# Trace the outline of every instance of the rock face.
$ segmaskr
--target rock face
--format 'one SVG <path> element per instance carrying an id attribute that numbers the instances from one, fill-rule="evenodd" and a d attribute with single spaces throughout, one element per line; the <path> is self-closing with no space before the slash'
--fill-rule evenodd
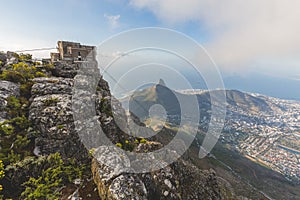
<path id="1" fill-rule="evenodd" d="M 135 174 L 121 173 L 104 165 L 99 163 L 95 158 L 92 163 L 92 169 L 94 180 L 98 187 L 99 195 L 102 199 L 147 199 L 147 191 L 145 186 L 141 179 Z M 114 157 L 106 157 L 113 160 L 114 160 Z M 125 167 L 124 165 L 119 167 Z"/>
<path id="2" fill-rule="evenodd" d="M 153 190 L 150 194 L 149 198 L 154 199 L 154 198 L 163 199 L 222 199 L 220 192 L 219 186 L 214 171 L 201 171 L 195 167 L 187 163 L 182 160 L 180 160 L 167 167 L 158 171 L 144 175 L 147 179 L 143 181 L 146 183 L 148 190 L 152 189 Z"/>
<path id="3" fill-rule="evenodd" d="M 60 77 L 51 77 L 49 78 L 37 78 L 33 80 L 35 84 L 32 86 L 29 113 L 29 118 L 32 123 L 32 126 L 35 131 L 35 145 L 34 154 L 38 156 L 59 152 L 61 156 L 64 160 L 71 158 L 74 158 L 79 165 L 91 163 L 91 160 L 87 150 L 82 143 L 75 129 L 72 108 L 72 90 L 74 82 L 74 78 Z M 99 199 L 97 196 L 96 186 L 89 180 L 85 180 L 69 198 L 63 195 L 62 199 Z M 63 194 L 69 194 L 73 186 L 66 186 Z"/>
<path id="4" fill-rule="evenodd" d="M 71 75 L 75 75 L 74 70 L 68 75 L 69 68 L 60 68 L 59 70 L 61 77 L 41 78 L 37 78 L 33 80 L 36 83 L 32 86 L 31 95 L 31 104 L 29 114 L 29 118 L 32 122 L 34 127 L 33 128 L 39 132 L 38 136 L 36 139 L 36 146 L 37 152 L 42 155 L 46 155 L 57 152 L 60 152 L 63 158 L 75 158 L 78 160 L 84 160 L 87 156 L 87 151 L 81 142 L 75 129 L 74 122 L 74 118 L 72 110 L 72 89 L 74 84 L 74 80 Z M 111 97 L 108 85 L 102 78 L 98 83 L 98 87 L 95 102 L 98 117 L 103 129 L 110 140 L 116 143 L 120 141 L 129 139 L 129 137 L 121 131 L 112 119 L 112 111 L 110 103 L 111 99 L 114 103 L 114 115 L 125 116 L 124 110 L 120 109 L 121 105 Z M 124 125 L 126 122 L 126 117 L 123 123 Z"/>
<path id="5" fill-rule="evenodd" d="M 65 63 L 57 62 L 55 62 L 54 65 L 55 66 L 52 71 L 52 74 L 55 76 L 59 77 L 72 78 L 76 75 L 77 71 L 79 68 L 78 64 L 73 64 L 73 65 Z"/>
<path id="6" fill-rule="evenodd" d="M 98 187 L 99 194 L 102 199 L 223 199 L 220 189 L 220 186 L 215 173 L 213 170 L 207 171 L 202 171 L 192 165 L 181 159 L 168 166 L 156 171 L 139 174 L 124 172 L 126 168 L 130 167 L 130 165 L 126 159 L 117 160 L 121 158 L 114 155 L 109 155 L 110 150 L 106 149 L 106 152 L 101 152 L 104 156 L 101 157 L 96 154 L 92 164 L 92 168 L 94 179 Z M 138 147 L 138 149 L 143 149 L 144 152 L 153 148 L 157 148 L 158 143 L 154 142 L 150 142 L 146 144 L 139 144 L 144 147 Z M 107 166 L 111 162 L 118 163 L 117 167 L 111 168 Z"/>
<path id="7" fill-rule="evenodd" d="M 88 157 L 86 149 L 82 145 L 74 128 L 71 99 L 72 97 L 72 91 L 73 79 L 63 78 L 38 78 L 33 80 L 36 84 L 33 85 L 32 90 L 32 97 L 29 115 L 29 119 L 31 120 L 34 127 L 39 133 L 35 141 L 37 150 L 41 155 L 46 155 L 57 152 L 60 152 L 63 158 L 75 158 L 78 160 L 83 161 Z"/>
<path id="8" fill-rule="evenodd" d="M 127 173 L 130 166 L 125 156 L 120 156 L 122 152 L 117 156 L 114 154 L 110 154 L 110 147 L 100 147 L 95 153 L 95 157 L 92 162 L 92 170 L 94 181 L 97 185 L 101 199 L 115 199 L 113 200 L 129 199 L 223 199 L 220 190 L 220 186 L 214 171 L 202 171 L 189 163 L 181 159 L 170 165 L 162 169 L 141 174 Z M 84 162 L 87 158 L 87 150 L 82 143 L 75 128 L 72 107 L 72 89 L 74 86 L 74 81 L 80 74 L 75 77 L 74 68 L 70 69 L 64 66 L 58 65 L 60 67 L 55 75 L 61 77 L 41 78 L 34 79 L 29 117 L 32 122 L 34 127 L 39 133 L 36 139 L 36 147 L 38 154 L 46 154 L 60 152 L 63 158 L 75 158 L 80 162 Z M 97 86 L 97 91 L 95 95 L 96 120 L 98 120 L 105 135 L 114 143 L 127 140 L 134 141 L 133 137 L 124 133 L 127 125 L 127 119 L 125 113 L 118 101 L 111 96 L 107 82 L 101 78 Z M 139 144 L 135 151 L 139 153 L 150 151 L 161 148 L 162 144 L 153 141 L 145 144 Z M 124 127 L 120 129 L 113 116 L 119 116 L 116 118 L 123 119 L 118 124 Z M 106 163 L 117 163 L 117 167 L 113 168 L 109 167 Z M 17 91 L 15 86 L 11 85 L 3 88 L 13 88 L 12 93 Z M 71 69 L 71 73 L 67 72 Z"/>
<path id="9" fill-rule="evenodd" d="M 11 96 L 19 96 L 20 90 L 19 85 L 16 84 L 12 82 L 6 81 L 0 81 L 0 111 L 1 109 L 0 116 L 0 122 L 4 121 L 4 120 L 8 119 L 7 113 L 4 110 L 7 104 L 7 98 Z"/>

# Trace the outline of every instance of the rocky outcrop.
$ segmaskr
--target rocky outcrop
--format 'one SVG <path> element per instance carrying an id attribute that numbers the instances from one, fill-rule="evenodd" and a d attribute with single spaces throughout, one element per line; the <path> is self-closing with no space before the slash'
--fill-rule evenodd
<path id="1" fill-rule="evenodd" d="M 94 180 L 98 187 L 99 195 L 102 199 L 141 199 L 139 200 L 147 199 L 147 191 L 144 184 L 140 178 L 136 174 L 120 173 L 122 172 L 108 167 L 95 159 L 94 159 L 92 163 L 92 169 Z M 112 155 L 107 157 L 106 155 L 107 161 L 111 162 L 115 162 L 116 157 Z M 126 166 L 119 165 L 119 169 L 126 168 Z"/>
<path id="2" fill-rule="evenodd" d="M 158 197 L 158 199 L 222 199 L 222 198 L 216 176 L 214 171 L 202 171 L 190 164 L 182 160 L 178 160 L 178 161 L 158 171 L 146 174 L 140 176 L 144 176 L 143 179 L 147 186 L 148 190 L 152 190 L 150 198 L 153 199 Z"/>
<path id="3" fill-rule="evenodd" d="M 120 151 L 116 156 L 109 148 L 114 148 L 113 146 L 109 147 L 102 147 L 96 149 L 95 156 L 92 162 L 92 171 L 95 184 L 96 182 L 101 199 L 115 199 L 113 200 L 129 199 L 223 199 L 220 190 L 220 186 L 214 171 L 202 171 L 189 163 L 181 159 L 170 165 L 159 170 L 137 174 L 131 171 L 131 163 L 127 160 L 127 156 Z M 33 128 L 39 132 L 35 141 L 37 154 L 47 155 L 51 153 L 60 152 L 63 158 L 75 158 L 80 162 L 84 162 L 87 158 L 87 150 L 83 144 L 76 128 L 72 108 L 72 89 L 74 86 L 74 68 L 70 69 L 64 66 L 58 65 L 60 68 L 56 72 L 56 76 L 62 77 L 38 78 L 33 80 L 35 83 L 32 88 L 32 94 L 29 118 L 32 122 Z M 126 134 L 127 119 L 124 111 L 118 101 L 111 96 L 107 82 L 101 78 L 97 85 L 97 89 L 94 98 L 95 102 L 96 118 L 92 119 L 98 120 L 104 133 L 111 142 L 115 143 L 127 140 L 130 142 L 134 140 L 134 137 Z M 139 153 L 157 150 L 162 147 L 161 143 L 153 141 L 139 144 L 134 151 Z M 85 95 L 85 90 L 78 91 L 79 97 Z M 91 142 L 97 144 L 97 140 L 92 138 Z M 109 167 L 112 162 L 116 168 Z M 70 75 L 66 72 L 71 69 Z M 115 117 L 119 120 L 117 125 Z M 150 161 L 145 159 L 145 164 Z M 170 152 L 170 154 L 176 154 L 176 152 Z M 88 84 L 83 82 L 79 84 Z M 122 129 L 119 128 L 121 123 Z"/>
<path id="4" fill-rule="evenodd" d="M 63 78 L 54 78 L 37 78 L 33 80 L 35 83 L 32 88 L 32 96 L 29 114 L 29 118 L 33 125 L 33 128 L 38 131 L 38 135 L 35 141 L 36 147 L 35 154 L 44 155 L 48 155 L 52 153 L 59 152 L 63 158 L 75 158 L 80 161 L 85 161 L 87 157 L 87 151 L 82 144 L 75 130 L 72 109 L 72 104 L 71 100 L 72 96 L 72 91 L 73 79 Z"/>
<path id="5" fill-rule="evenodd" d="M 54 68 L 51 70 L 53 75 L 57 77 L 73 78 L 77 73 L 78 68 L 79 70 L 79 65 L 77 64 L 70 64 L 63 62 L 55 62 L 54 64 Z"/>
<path id="6" fill-rule="evenodd" d="M 19 85 L 9 81 L 2 81 L 1 79 L 0 84 L 0 111 L 1 109 L 0 116 L 0 122 L 5 121 L 3 120 L 9 119 L 9 116 L 7 116 L 7 111 L 6 113 L 5 108 L 7 104 L 7 98 L 11 96 L 15 96 L 15 97 L 19 96 L 20 92 L 20 90 Z"/>
<path id="7" fill-rule="evenodd" d="M 130 166 L 130 164 L 126 158 L 126 155 L 122 155 L 121 150 L 118 154 L 123 156 L 117 156 L 111 153 L 110 149 L 102 149 L 100 154 L 100 156 L 96 154 L 92 164 L 92 168 L 94 179 L 98 187 L 99 193 L 102 199 L 182 199 L 223 199 L 221 194 L 219 182 L 217 180 L 217 176 L 213 170 L 205 171 L 200 170 L 187 162 L 181 159 L 159 170 L 140 174 L 128 173 Z M 148 142 L 145 144 L 140 144 L 138 148 L 140 152 L 144 152 L 156 149 L 162 146 L 156 142 Z M 111 168 L 108 166 L 112 163 L 118 163 L 115 168 Z M 150 163 L 154 163 L 156 161 L 147 161 Z M 115 190 L 116 185 L 119 189 Z M 126 180 L 129 180 L 130 185 Z"/>

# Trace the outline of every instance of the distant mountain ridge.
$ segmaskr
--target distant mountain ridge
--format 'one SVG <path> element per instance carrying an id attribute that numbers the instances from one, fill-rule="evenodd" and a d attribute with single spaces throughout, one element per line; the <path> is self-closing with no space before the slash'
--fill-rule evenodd
<path id="1" fill-rule="evenodd" d="M 216 102 L 217 106 L 224 102 L 219 102 L 219 99 L 222 99 L 221 96 L 224 91 L 220 90 L 214 90 L 210 91 L 206 90 L 203 90 L 198 93 L 191 90 L 182 92 L 169 89 L 166 85 L 163 80 L 160 79 L 158 84 L 143 89 L 135 92 L 129 97 L 127 97 L 121 100 L 122 102 L 129 101 L 129 106 L 125 109 L 128 109 L 137 116 L 142 119 L 146 119 L 149 114 L 148 112 L 151 106 L 155 104 L 161 104 L 166 110 L 169 115 L 180 115 L 180 104 L 181 103 L 189 103 L 192 95 L 196 95 L 198 102 L 200 110 L 205 111 L 210 110 L 211 106 L 211 97 L 212 93 L 216 97 L 220 96 L 220 98 L 216 98 Z M 283 111 L 284 108 L 269 102 L 267 98 L 262 96 L 254 96 L 249 93 L 243 92 L 236 90 L 225 90 L 227 108 L 232 109 L 241 109 L 246 112 L 256 114 L 260 112 L 271 113 L 275 111 Z M 181 101 L 179 104 L 178 98 L 180 97 Z M 189 106 L 193 107 L 194 105 Z"/>

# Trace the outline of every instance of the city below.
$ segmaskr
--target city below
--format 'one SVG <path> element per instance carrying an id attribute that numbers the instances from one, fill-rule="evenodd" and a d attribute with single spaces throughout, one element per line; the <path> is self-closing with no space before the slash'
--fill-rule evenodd
<path id="1" fill-rule="evenodd" d="M 219 140 L 223 143 L 229 144 L 246 157 L 256 162 L 282 174 L 290 181 L 300 182 L 300 101 L 284 100 L 265 96 L 257 94 L 248 93 L 248 95 L 268 103 L 264 107 L 258 110 L 252 109 L 245 109 L 237 103 L 237 105 L 227 104 L 227 113 L 224 128 Z M 198 91 L 180 91 L 181 93 L 188 94 L 200 94 L 204 92 L 200 90 Z M 201 122 L 203 129 L 209 122 L 208 118 L 204 116 Z"/>

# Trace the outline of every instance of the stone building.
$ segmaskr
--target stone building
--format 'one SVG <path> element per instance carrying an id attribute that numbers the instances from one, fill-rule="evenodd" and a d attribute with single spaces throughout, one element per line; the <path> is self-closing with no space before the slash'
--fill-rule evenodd
<path id="1" fill-rule="evenodd" d="M 56 53 L 52 53 L 50 54 L 52 63 L 56 61 L 64 61 L 70 63 L 72 63 L 78 61 L 83 61 L 90 57 L 93 59 L 94 55 L 93 56 L 92 51 L 95 47 L 94 46 L 82 45 L 80 43 L 65 41 L 58 41 L 58 52 Z"/>

